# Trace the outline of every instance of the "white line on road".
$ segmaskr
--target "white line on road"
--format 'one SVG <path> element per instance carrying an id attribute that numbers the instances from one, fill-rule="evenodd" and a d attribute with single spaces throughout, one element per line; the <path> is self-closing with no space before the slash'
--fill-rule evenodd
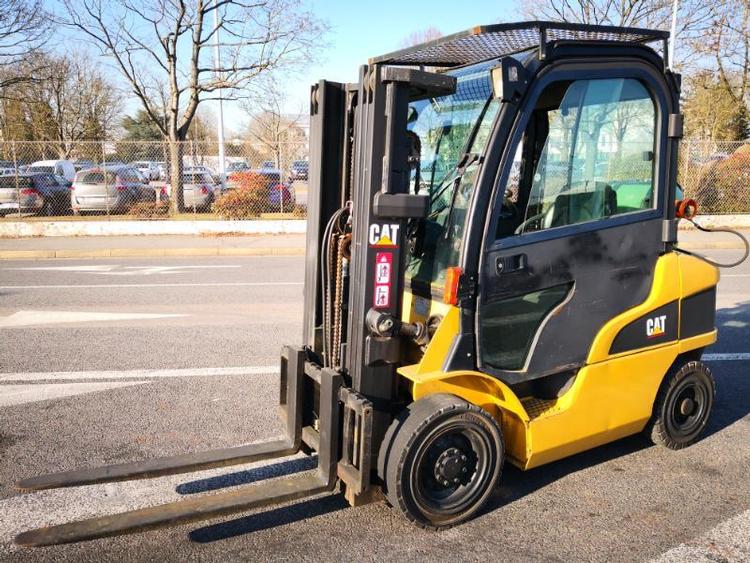
<path id="1" fill-rule="evenodd" d="M 182 377 L 203 377 L 245 375 L 253 375 L 277 373 L 279 368 L 276 364 L 266 366 L 254 366 L 211 368 L 163 369 L 120 370 L 104 371 L 77 371 L 0 373 L 0 381 L 33 381 L 56 380 L 94 380 L 117 379 L 144 379 Z"/>
<path id="2" fill-rule="evenodd" d="M 0 290 L 25 289 L 78 289 L 107 288 L 144 288 L 167 287 L 220 287 L 225 286 L 240 287 L 244 286 L 248 287 L 285 286 L 302 286 L 303 282 L 216 282 L 194 283 L 156 283 L 134 284 L 85 284 L 63 285 L 22 285 L 0 286 Z"/>
<path id="3" fill-rule="evenodd" d="M 23 310 L 0 318 L 0 328 L 14 328 L 38 325 L 91 322 L 147 320 L 171 318 L 179 318 L 189 316 L 184 314 L 125 313 L 113 312 L 54 311 L 41 311 Z"/>
<path id="4" fill-rule="evenodd" d="M 144 381 L 127 381 L 121 382 L 67 383 L 24 385 L 0 385 L 0 407 L 4 407 L 41 401 L 73 397 L 77 395 L 139 385 L 148 383 Z"/>
<path id="5" fill-rule="evenodd" d="M 750 353 L 709 353 L 704 355 L 703 353 L 702 360 L 709 361 L 746 361 L 750 360 Z"/>

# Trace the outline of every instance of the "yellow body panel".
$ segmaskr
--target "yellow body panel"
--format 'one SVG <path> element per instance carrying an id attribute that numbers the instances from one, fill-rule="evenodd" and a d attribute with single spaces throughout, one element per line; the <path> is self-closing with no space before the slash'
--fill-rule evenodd
<path id="1" fill-rule="evenodd" d="M 443 318 L 419 363 L 399 368 L 400 375 L 410 381 L 413 400 L 435 393 L 451 393 L 485 409 L 496 417 L 502 426 L 509 460 L 524 469 L 538 466 L 638 432 L 643 428 L 650 417 L 654 400 L 663 377 L 679 354 L 707 346 L 716 341 L 716 331 L 615 355 L 609 355 L 609 349 L 615 337 L 623 327 L 658 307 L 717 285 L 718 271 L 702 260 L 672 252 L 659 258 L 656 265 L 650 294 L 643 303 L 610 320 L 598 333 L 591 346 L 586 365 L 580 369 L 572 386 L 557 399 L 546 401 L 530 398 L 520 398 L 506 385 L 494 377 L 475 371 L 443 372 L 445 357 L 459 329 L 459 309 L 440 303 L 430 307 L 431 313 L 439 312 Z M 410 320 L 416 319 L 411 295 L 403 307 Z"/>

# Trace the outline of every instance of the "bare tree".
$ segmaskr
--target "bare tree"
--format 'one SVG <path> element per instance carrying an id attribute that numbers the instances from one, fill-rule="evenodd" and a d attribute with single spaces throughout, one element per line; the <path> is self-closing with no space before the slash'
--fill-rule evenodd
<path id="1" fill-rule="evenodd" d="M 0 125 L 3 139 L 48 141 L 48 146 L 61 158 L 69 158 L 80 140 L 104 140 L 115 127 L 121 110 L 121 98 L 116 88 L 91 61 L 83 57 L 70 55 L 52 56 L 39 53 L 35 55 L 40 69 L 33 80 L 16 82 L 4 89 L 3 102 L 0 106 Z"/>
<path id="2" fill-rule="evenodd" d="M 50 39 L 49 19 L 42 0 L 3 0 L 0 4 L 0 97 L 4 97 L 4 90 L 8 87 L 18 83 L 32 80 L 41 68 L 40 59 L 34 56 L 41 51 L 41 47 Z"/>
<path id="3" fill-rule="evenodd" d="M 734 102 L 746 104 L 750 88 L 750 0 L 724 0 L 711 5 L 712 23 L 705 36 L 695 44 L 699 52 L 710 57 L 718 75 L 720 81 L 727 90 Z"/>
<path id="4" fill-rule="evenodd" d="M 49 141 L 53 144 L 60 158 L 68 158 L 78 142 L 85 140 L 104 140 L 107 134 L 113 127 L 121 112 L 121 101 L 116 88 L 106 80 L 101 71 L 88 60 L 79 56 L 50 57 L 46 67 L 55 70 L 47 76 L 38 80 L 30 87 L 25 89 L 34 131 L 34 139 Z"/>
<path id="5" fill-rule="evenodd" d="M 286 104 L 286 98 L 284 90 L 276 81 L 271 80 L 265 82 L 263 87 L 254 99 L 246 101 L 242 105 L 251 118 L 247 131 L 247 135 L 256 146 L 259 152 L 270 157 L 274 162 L 277 169 L 281 170 L 293 159 L 299 156 L 306 136 L 303 127 L 303 113 L 301 109 L 294 112 L 284 112 Z"/>
<path id="6" fill-rule="evenodd" d="M 691 137 L 696 137 L 713 141 L 738 140 L 744 140 L 747 132 L 742 130 L 746 125 L 743 121 L 742 109 L 745 104 L 739 104 L 734 94 L 715 72 L 707 70 L 695 74 L 687 80 L 684 88 L 685 94 L 685 100 L 683 107 L 686 117 L 686 133 Z"/>
<path id="7" fill-rule="evenodd" d="M 412 32 L 402 40 L 401 45 L 402 48 L 406 48 L 440 38 L 443 36 L 442 32 L 434 26 L 430 26 L 423 29 Z"/>
<path id="8" fill-rule="evenodd" d="M 66 9 L 66 23 L 81 31 L 111 59 L 145 109 L 169 141 L 174 211 L 182 211 L 183 195 L 181 187 L 182 143 L 201 102 L 215 98 L 221 88 L 225 100 L 241 98 L 251 82 L 270 71 L 305 61 L 320 50 L 320 41 L 325 25 L 303 8 L 300 0 L 62 0 Z M 215 62 L 212 48 L 217 36 L 221 37 L 222 60 L 218 66 Z M 164 123 L 153 101 L 163 99 L 167 119 Z"/>
<path id="9" fill-rule="evenodd" d="M 519 0 L 521 9 L 524 15 L 532 19 L 573 22 L 578 23 L 638 27 L 669 30 L 671 22 L 673 0 Z M 682 57 L 686 58 L 694 45 L 692 40 L 704 32 L 711 22 L 710 3 L 702 0 L 684 0 L 680 2 L 677 33 L 686 40 L 679 44 Z"/>

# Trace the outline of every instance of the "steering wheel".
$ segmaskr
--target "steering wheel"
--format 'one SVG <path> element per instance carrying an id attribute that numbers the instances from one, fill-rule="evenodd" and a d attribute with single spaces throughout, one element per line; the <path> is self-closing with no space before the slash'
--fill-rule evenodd
<path id="1" fill-rule="evenodd" d="M 527 226 L 539 221 L 543 220 L 554 208 L 554 206 L 550 206 L 548 209 L 529 218 L 523 221 L 514 231 L 514 235 L 522 234 Z"/>

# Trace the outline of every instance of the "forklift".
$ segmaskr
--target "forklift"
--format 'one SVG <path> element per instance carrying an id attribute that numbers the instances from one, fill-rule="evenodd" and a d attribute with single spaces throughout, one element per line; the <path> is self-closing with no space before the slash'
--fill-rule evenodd
<path id="1" fill-rule="evenodd" d="M 317 82 L 310 92 L 310 159 L 304 295 L 303 343 L 283 348 L 280 363 L 280 413 L 286 435 L 277 440 L 224 449 L 45 475 L 19 481 L 19 489 L 29 491 L 153 477 L 260 461 L 301 453 L 318 456 L 315 470 L 186 500 L 27 531 L 14 538 L 20 546 L 41 546 L 93 539 L 223 516 L 339 490 L 353 506 L 384 499 L 418 527 L 441 530 L 476 516 L 499 485 L 505 461 L 525 471 L 639 432 L 671 450 L 694 444 L 705 427 L 714 402 L 715 381 L 700 355 L 715 339 L 716 266 L 677 248 L 677 221 L 692 214 L 694 203 L 677 201 L 677 157 L 684 120 L 679 108 L 680 77 L 668 67 L 667 31 L 536 21 L 481 26 L 374 58 L 360 68 L 358 83 Z"/>

